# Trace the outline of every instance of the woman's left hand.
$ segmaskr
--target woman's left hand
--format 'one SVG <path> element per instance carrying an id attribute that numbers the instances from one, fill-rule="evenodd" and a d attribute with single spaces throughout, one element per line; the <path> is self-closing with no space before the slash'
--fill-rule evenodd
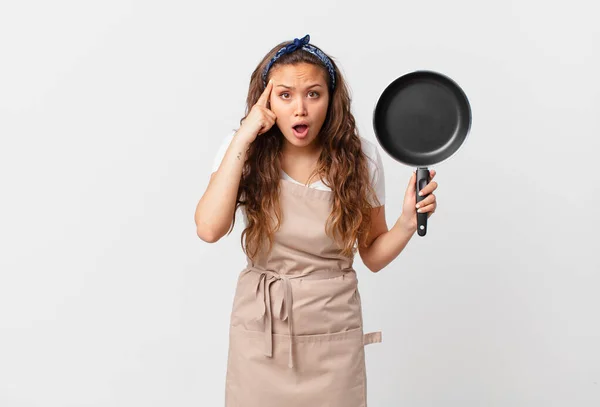
<path id="1" fill-rule="evenodd" d="M 418 203 L 416 203 L 416 172 L 413 171 L 406 190 L 403 205 L 401 216 L 406 226 L 416 229 L 417 227 L 417 218 L 416 213 L 427 213 L 427 218 L 429 218 L 435 211 L 437 207 L 437 199 L 433 192 L 437 189 L 438 185 L 437 181 L 432 181 L 436 174 L 436 170 L 429 170 L 430 174 L 430 181 L 421 191 L 423 195 L 430 194 L 424 199 Z"/>

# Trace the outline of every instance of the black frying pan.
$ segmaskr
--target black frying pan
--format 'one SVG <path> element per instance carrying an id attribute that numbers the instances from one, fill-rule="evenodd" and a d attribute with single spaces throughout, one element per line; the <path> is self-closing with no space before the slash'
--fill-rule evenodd
<path id="1" fill-rule="evenodd" d="M 416 202 L 423 200 L 426 196 L 420 197 L 418 193 L 430 180 L 428 166 L 442 162 L 452 156 L 460 147 L 466 139 L 471 125 L 471 110 L 469 102 L 463 90 L 452 80 L 446 76 L 432 71 L 416 71 L 401 76 L 388 85 L 381 95 L 374 110 L 373 123 L 376 138 L 386 153 L 397 161 L 417 168 L 417 195 Z M 418 235 L 425 236 L 427 228 L 427 213 L 417 213 Z"/>

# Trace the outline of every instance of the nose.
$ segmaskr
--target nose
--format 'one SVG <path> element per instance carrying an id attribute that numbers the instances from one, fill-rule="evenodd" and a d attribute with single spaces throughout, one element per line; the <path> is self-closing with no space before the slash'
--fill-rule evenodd
<path id="1" fill-rule="evenodd" d="M 294 111 L 295 116 L 304 116 L 307 114 L 305 105 L 305 101 L 303 97 L 298 97 L 297 100 L 295 107 L 295 113 Z"/>

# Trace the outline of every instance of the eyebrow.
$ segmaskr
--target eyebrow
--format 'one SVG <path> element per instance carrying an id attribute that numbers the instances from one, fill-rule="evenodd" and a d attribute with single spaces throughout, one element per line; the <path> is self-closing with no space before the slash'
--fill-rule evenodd
<path id="1" fill-rule="evenodd" d="M 281 85 L 277 85 L 277 87 L 283 87 L 289 89 L 295 90 L 295 87 L 287 86 L 288 85 L 279 84 Z M 309 89 L 315 87 L 322 87 L 322 85 L 320 84 L 314 84 L 307 87 L 307 89 Z"/>

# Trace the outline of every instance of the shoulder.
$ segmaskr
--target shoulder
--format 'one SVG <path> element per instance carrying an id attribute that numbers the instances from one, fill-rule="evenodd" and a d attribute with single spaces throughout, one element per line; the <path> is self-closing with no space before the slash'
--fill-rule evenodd
<path id="1" fill-rule="evenodd" d="M 372 173 L 376 173 L 378 171 L 383 171 L 382 159 L 378 148 L 376 143 L 366 138 L 359 136 L 361 141 L 362 147 L 363 152 L 367 158 L 368 164 L 370 169 Z"/>
<path id="2" fill-rule="evenodd" d="M 362 136 L 358 136 L 361 142 L 363 150 L 364 151 L 366 155 L 370 155 L 372 156 L 377 150 L 376 146 L 374 142 Z"/>
<path id="3" fill-rule="evenodd" d="M 236 133 L 236 130 L 232 130 L 222 138 L 221 144 L 220 147 L 221 148 L 225 147 L 225 149 L 228 147 L 234 137 Z"/>
<path id="4" fill-rule="evenodd" d="M 214 156 L 212 168 L 213 172 L 217 171 L 224 156 L 232 140 L 236 133 L 236 129 L 231 132 L 223 137 L 220 143 Z"/>
<path id="5" fill-rule="evenodd" d="M 231 141 L 234 137 L 236 133 L 236 130 L 231 130 L 223 139 L 222 144 L 225 144 L 227 147 Z"/>
<path id="6" fill-rule="evenodd" d="M 219 152 L 226 150 L 233 139 L 236 133 L 236 131 L 231 131 L 223 137 L 222 136 L 221 141 L 218 148 Z"/>
<path id="7" fill-rule="evenodd" d="M 362 144 L 362 149 L 367 159 L 369 171 L 369 175 L 379 201 L 380 206 L 385 204 L 385 179 L 383 162 L 376 143 L 361 136 L 359 136 Z M 379 206 L 375 201 L 371 201 L 374 206 Z"/>

